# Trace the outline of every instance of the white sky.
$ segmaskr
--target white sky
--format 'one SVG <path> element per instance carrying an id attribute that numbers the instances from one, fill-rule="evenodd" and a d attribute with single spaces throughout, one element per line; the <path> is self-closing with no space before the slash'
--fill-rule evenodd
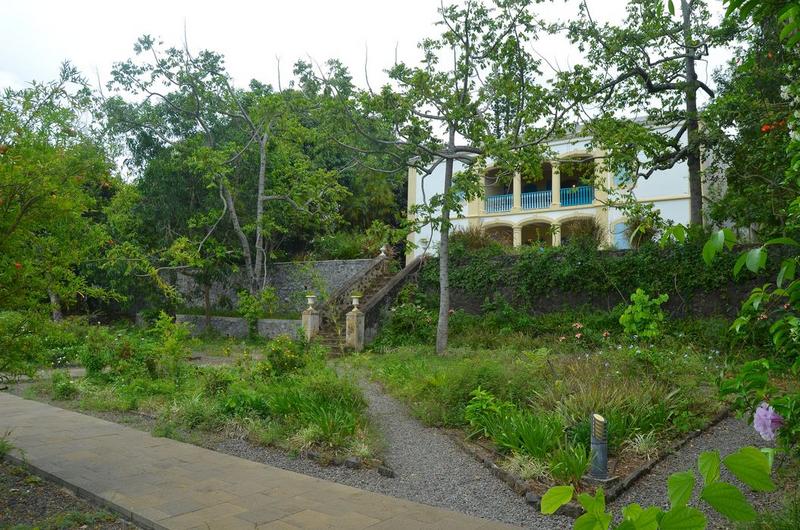
<path id="1" fill-rule="evenodd" d="M 0 0 L 0 87 L 11 86 L 18 88 L 31 79 L 46 80 L 55 78 L 61 60 L 70 59 L 94 84 L 98 75 L 105 82 L 113 62 L 133 56 L 132 46 L 138 36 L 148 33 L 170 45 L 181 45 L 185 23 L 191 50 L 212 49 L 225 55 L 228 68 L 238 86 L 244 86 L 252 78 L 276 85 L 276 56 L 280 57 L 283 82 L 288 82 L 294 61 L 310 57 L 320 63 L 329 58 L 339 58 L 349 67 L 357 83 L 363 87 L 365 47 L 369 47 L 369 72 L 371 84 L 376 87 L 387 78 L 381 72 L 393 63 L 396 47 L 399 60 L 415 63 L 419 56 L 416 45 L 424 37 L 437 35 L 439 31 L 434 25 L 440 0 L 263 0 L 259 1 L 229 0 L 206 1 L 138 0 L 134 2 L 83 0 Z M 565 66 L 577 62 L 580 55 L 556 37 L 536 44 L 537 51 L 550 60 Z M 625 0 L 591 0 L 590 5 L 595 16 L 602 19 L 622 19 Z M 575 2 L 557 1 L 542 7 L 551 17 L 568 18 L 575 8 Z"/>

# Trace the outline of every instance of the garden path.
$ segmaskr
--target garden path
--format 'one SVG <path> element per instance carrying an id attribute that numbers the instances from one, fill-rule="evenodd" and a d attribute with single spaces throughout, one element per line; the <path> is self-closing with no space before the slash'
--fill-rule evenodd
<path id="1" fill-rule="evenodd" d="M 654 505 L 668 507 L 667 480 L 670 474 L 696 468 L 697 457 L 704 451 L 718 450 L 723 457 L 745 446 L 763 447 L 768 445 L 751 426 L 741 419 L 729 417 L 684 445 L 677 453 L 670 455 L 654 466 L 650 473 L 641 478 L 609 505 L 618 514 L 623 506 L 635 502 L 643 506 Z M 723 468 L 722 479 L 738 485 L 759 512 L 770 512 L 779 509 L 782 505 L 783 492 L 759 493 L 750 491 Z M 709 528 L 727 528 L 731 526 L 712 510 L 704 510 L 709 520 Z M 694 503 L 698 505 L 697 493 L 700 488 L 696 488 Z"/>
<path id="2" fill-rule="evenodd" d="M 188 529 L 293 528 L 408 529 L 412 528 L 493 529 L 508 528 L 502 524 L 404 500 L 388 497 L 284 470 L 165 438 L 155 438 L 144 432 L 92 417 L 0 392 L 0 432 L 11 431 L 11 442 L 23 453 L 25 462 L 34 470 L 121 514 L 146 528 Z"/>

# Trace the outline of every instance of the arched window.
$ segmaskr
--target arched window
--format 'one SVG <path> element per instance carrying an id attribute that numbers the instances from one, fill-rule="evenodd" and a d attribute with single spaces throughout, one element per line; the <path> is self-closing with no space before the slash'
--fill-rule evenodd
<path id="1" fill-rule="evenodd" d="M 628 233 L 627 232 L 627 224 L 621 222 L 614 225 L 613 234 L 614 245 L 617 249 L 624 250 L 630 249 L 631 247 Z"/>

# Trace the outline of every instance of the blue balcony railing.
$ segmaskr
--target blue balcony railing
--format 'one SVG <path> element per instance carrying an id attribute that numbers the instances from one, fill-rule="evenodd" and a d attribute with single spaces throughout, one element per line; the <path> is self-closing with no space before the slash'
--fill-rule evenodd
<path id="1" fill-rule="evenodd" d="M 485 211 L 488 213 L 492 213 L 510 211 L 513 205 L 513 194 L 505 194 L 503 195 L 488 196 L 485 200 Z"/>
<path id="2" fill-rule="evenodd" d="M 593 204 L 594 198 L 594 190 L 592 186 L 578 186 L 576 187 L 564 188 L 560 190 L 561 206 L 572 206 Z"/>
<path id="3" fill-rule="evenodd" d="M 521 205 L 523 209 L 543 209 L 551 207 L 552 199 L 552 190 L 544 190 L 546 191 L 527 192 L 521 193 Z"/>

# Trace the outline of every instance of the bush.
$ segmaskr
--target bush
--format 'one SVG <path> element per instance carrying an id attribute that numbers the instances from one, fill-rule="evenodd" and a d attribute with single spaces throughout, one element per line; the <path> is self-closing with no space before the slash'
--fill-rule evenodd
<path id="1" fill-rule="evenodd" d="M 51 386 L 53 398 L 56 400 L 66 400 L 73 399 L 79 392 L 77 386 L 67 371 L 56 371 L 52 373 L 51 380 Z"/>
<path id="2" fill-rule="evenodd" d="M 0 311 L 0 382 L 16 378 L 21 375 L 33 376 L 38 368 L 42 363 L 41 350 L 41 338 L 36 331 L 43 320 L 41 316 L 35 313 L 26 313 L 10 311 Z"/>
<path id="3" fill-rule="evenodd" d="M 308 359 L 308 355 L 300 341 L 294 340 L 290 337 L 285 335 L 281 335 L 270 341 L 264 350 L 265 356 L 271 367 L 275 375 L 284 375 L 293 372 L 306 366 Z"/>
<path id="4" fill-rule="evenodd" d="M 384 323 L 379 336 L 374 343 L 374 347 L 378 348 L 414 344 L 428 344 L 434 341 L 436 330 L 437 315 L 435 311 L 427 309 L 414 303 L 407 302 L 392 307 L 388 320 Z"/>
<path id="5" fill-rule="evenodd" d="M 271 287 L 265 287 L 257 296 L 243 290 L 238 293 L 238 303 L 237 308 L 240 315 L 248 321 L 250 336 L 257 336 L 257 330 L 258 320 L 266 317 L 272 314 L 277 310 L 278 304 L 278 298 L 275 289 Z"/>
<path id="6" fill-rule="evenodd" d="M 80 352 L 79 357 L 80 364 L 86 369 L 86 375 L 91 378 L 99 376 L 107 366 L 109 366 L 113 356 L 113 346 L 114 338 L 105 328 L 94 326 L 89 329 L 86 338 L 86 347 Z"/>
<path id="7" fill-rule="evenodd" d="M 660 306 L 667 301 L 669 297 L 667 294 L 663 294 L 656 298 L 651 299 L 649 295 L 638 287 L 636 291 L 631 296 L 631 300 L 632 304 L 628 306 L 620 317 L 619 321 L 628 335 L 646 338 L 654 338 L 660 336 L 663 323 L 665 319 L 665 315 Z"/>

